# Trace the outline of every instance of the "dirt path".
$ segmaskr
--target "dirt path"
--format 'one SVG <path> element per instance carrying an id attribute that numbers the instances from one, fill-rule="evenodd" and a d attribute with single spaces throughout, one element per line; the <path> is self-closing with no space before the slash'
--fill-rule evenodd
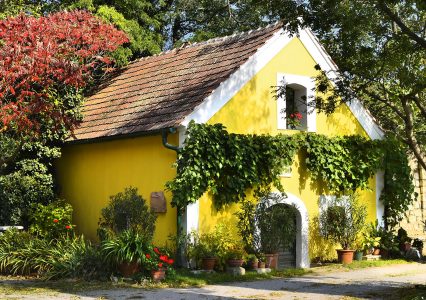
<path id="1" fill-rule="evenodd" d="M 288 279 L 279 279 L 218 285 L 205 286 L 201 288 L 144 290 L 140 289 L 124 289 L 89 291 L 76 294 L 68 294 L 56 292 L 51 295 L 47 294 L 27 295 L 18 294 L 8 295 L 0 295 L 0 299 L 48 299 L 71 300 L 80 299 L 84 300 L 105 299 L 122 299 L 126 300 L 137 299 L 153 299 L 157 300 L 164 299 L 178 300 L 185 299 L 306 299 L 350 299 L 351 297 L 365 299 L 397 299 L 401 297 L 394 293 L 398 288 L 418 284 L 426 284 L 426 264 L 415 264 L 395 265 L 377 268 L 371 268 L 349 271 L 328 271 L 320 270 L 306 276 Z"/>

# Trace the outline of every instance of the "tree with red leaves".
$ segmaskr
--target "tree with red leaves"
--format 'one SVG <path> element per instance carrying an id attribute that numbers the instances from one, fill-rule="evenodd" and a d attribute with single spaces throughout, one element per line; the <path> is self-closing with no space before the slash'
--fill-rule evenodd
<path id="1" fill-rule="evenodd" d="M 72 131 L 78 122 L 76 111 L 81 103 L 81 91 L 96 78 L 110 71 L 113 62 L 108 55 L 124 43 L 128 42 L 126 35 L 111 25 L 103 22 L 86 11 L 72 11 L 70 12 L 60 12 L 37 18 L 23 14 L 16 17 L 0 20 L 0 132 L 11 131 L 37 136 L 42 132 L 44 124 L 50 124 L 53 132 L 57 129 L 64 128 Z"/>
<path id="2" fill-rule="evenodd" d="M 112 69 L 114 63 L 109 56 L 121 45 L 128 42 L 127 36 L 122 32 L 84 11 L 71 11 L 45 15 L 39 18 L 23 14 L 0 21 L 0 224 L 21 225 L 28 226 L 32 203 L 48 204 L 56 199 L 53 161 L 61 155 L 59 146 L 79 122 L 81 118 L 80 107 L 82 103 L 85 90 L 94 84 Z"/>

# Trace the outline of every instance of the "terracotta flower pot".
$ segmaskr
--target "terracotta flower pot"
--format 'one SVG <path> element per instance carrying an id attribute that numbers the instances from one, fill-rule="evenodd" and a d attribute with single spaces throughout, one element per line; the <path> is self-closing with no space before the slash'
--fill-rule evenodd
<path id="1" fill-rule="evenodd" d="M 278 263 L 278 253 L 273 253 L 275 254 L 265 254 L 266 263 L 266 267 L 269 268 L 273 269 L 277 269 Z"/>
<path id="2" fill-rule="evenodd" d="M 118 265 L 118 271 L 125 277 L 130 277 L 140 271 L 140 264 L 134 261 L 132 262 L 124 262 Z"/>
<path id="3" fill-rule="evenodd" d="M 249 269 L 258 269 L 258 263 L 259 263 L 257 259 L 255 260 L 251 260 L 247 262 L 247 265 Z"/>
<path id="4" fill-rule="evenodd" d="M 230 267 L 241 267 L 243 265 L 244 261 L 243 259 L 228 259 L 227 261 L 227 265 Z"/>
<path id="5" fill-rule="evenodd" d="M 265 262 L 259 261 L 258 264 L 258 268 L 261 268 L 262 269 L 266 267 L 266 266 Z"/>
<path id="6" fill-rule="evenodd" d="M 151 277 L 153 280 L 154 281 L 160 281 L 165 279 L 166 273 L 166 272 L 164 268 L 161 268 L 157 270 L 151 270 Z"/>
<path id="7" fill-rule="evenodd" d="M 373 253 L 371 254 L 375 255 L 379 255 L 380 253 L 380 248 L 374 248 Z"/>
<path id="8" fill-rule="evenodd" d="M 355 250 L 350 250 L 338 249 L 337 252 L 338 258 L 338 262 L 344 264 L 348 264 L 352 263 L 354 255 Z"/>
<path id="9" fill-rule="evenodd" d="M 207 258 L 202 258 L 202 269 L 205 270 L 213 270 L 215 265 L 216 259 L 215 257 L 205 257 Z"/>

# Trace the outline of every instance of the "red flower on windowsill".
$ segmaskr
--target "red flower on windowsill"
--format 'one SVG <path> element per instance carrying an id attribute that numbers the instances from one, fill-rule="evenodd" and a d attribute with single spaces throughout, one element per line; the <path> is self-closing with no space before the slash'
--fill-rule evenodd
<path id="1" fill-rule="evenodd" d="M 296 129 L 296 128 L 301 126 L 301 120 L 303 119 L 303 115 L 300 112 L 296 111 L 295 111 L 288 116 L 287 121 L 287 127 L 291 129 Z"/>

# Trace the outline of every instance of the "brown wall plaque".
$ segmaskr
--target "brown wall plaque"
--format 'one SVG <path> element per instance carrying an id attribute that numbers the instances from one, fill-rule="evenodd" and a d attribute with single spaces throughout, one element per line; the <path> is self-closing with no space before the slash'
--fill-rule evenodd
<path id="1" fill-rule="evenodd" d="M 151 195 L 150 203 L 151 205 L 151 211 L 158 213 L 166 213 L 167 211 L 167 209 L 166 200 L 163 192 L 162 191 L 160 192 L 152 192 Z"/>

